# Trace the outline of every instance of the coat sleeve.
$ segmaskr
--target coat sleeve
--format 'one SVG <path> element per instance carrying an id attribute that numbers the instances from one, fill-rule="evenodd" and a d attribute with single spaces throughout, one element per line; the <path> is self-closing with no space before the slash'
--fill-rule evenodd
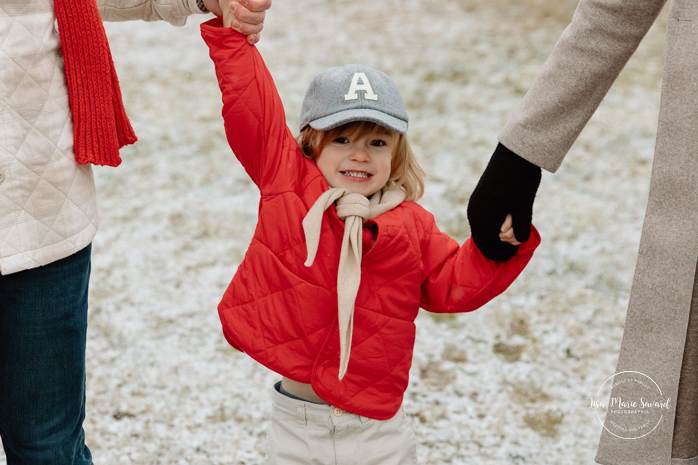
<path id="1" fill-rule="evenodd" d="M 555 172 L 572 145 L 661 11 L 667 0 L 581 0 L 570 24 L 565 30 L 525 97 L 498 136 L 500 143 L 523 158 L 551 172 Z"/>
<path id="2" fill-rule="evenodd" d="M 446 313 L 467 312 L 475 310 L 505 291 L 524 269 L 541 240 L 538 232 L 532 224 L 531 235 L 528 241 L 519 246 L 517 254 L 507 262 L 499 262 L 487 259 L 478 249 L 470 237 L 460 248 L 456 241 L 440 231 L 434 222 L 432 214 L 427 214 L 425 224 L 425 233 L 421 242 L 423 270 L 421 296 L 421 307 L 426 310 L 438 313 Z"/>
<path id="3" fill-rule="evenodd" d="M 151 21 L 166 21 L 175 26 L 184 26 L 187 16 L 199 13 L 203 13 L 198 7 L 195 0 L 97 0 L 98 7 L 103 21 L 108 21 L 112 22 L 138 20 Z"/>
<path id="4" fill-rule="evenodd" d="M 233 151 L 253 181 L 260 189 L 263 195 L 272 195 L 294 189 L 299 181 L 303 159 L 294 138 L 286 124 L 285 112 L 273 80 L 256 47 L 248 44 L 245 36 L 227 28 L 223 28 L 221 19 L 217 18 L 204 23 L 201 27 L 203 37 L 210 50 L 210 55 L 214 63 L 223 101 L 222 111 L 227 139 Z"/>

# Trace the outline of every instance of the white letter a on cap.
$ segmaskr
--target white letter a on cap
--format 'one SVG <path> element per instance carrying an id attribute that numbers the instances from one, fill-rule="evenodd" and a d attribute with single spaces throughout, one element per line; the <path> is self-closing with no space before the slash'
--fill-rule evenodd
<path id="1" fill-rule="evenodd" d="M 360 72 L 354 74 L 349 91 L 345 96 L 345 101 L 350 100 L 354 100 L 358 99 L 357 91 L 365 91 L 364 98 L 368 100 L 378 100 L 378 96 L 374 93 L 370 84 L 365 74 Z M 361 80 L 361 84 L 359 84 L 359 80 Z"/>

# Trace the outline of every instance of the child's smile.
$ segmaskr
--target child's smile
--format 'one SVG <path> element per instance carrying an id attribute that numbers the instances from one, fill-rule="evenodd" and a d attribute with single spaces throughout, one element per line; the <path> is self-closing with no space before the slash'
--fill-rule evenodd
<path id="1" fill-rule="evenodd" d="M 351 171 L 342 171 L 341 173 L 347 176 L 361 178 L 368 178 L 372 175 L 370 174 L 365 172 Z"/>
<path id="2" fill-rule="evenodd" d="M 390 133 L 377 130 L 362 137 L 357 137 L 353 134 L 347 133 L 341 135 L 332 141 L 323 148 L 316 162 L 319 169 L 330 187 L 341 188 L 348 188 L 351 192 L 361 194 L 367 197 L 383 188 L 390 177 L 394 136 Z"/>

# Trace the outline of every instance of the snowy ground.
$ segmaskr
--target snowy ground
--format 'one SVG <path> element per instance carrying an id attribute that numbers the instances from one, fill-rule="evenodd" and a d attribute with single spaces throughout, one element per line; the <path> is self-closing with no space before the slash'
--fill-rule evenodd
<path id="1" fill-rule="evenodd" d="M 143 23 L 107 24 L 126 104 L 140 141 L 124 151 L 122 167 L 96 169 L 102 221 L 94 247 L 89 324 L 86 436 L 97 464 L 262 464 L 270 385 L 279 377 L 231 349 L 222 337 L 215 307 L 243 256 L 255 226 L 258 194 L 226 145 L 220 114 L 220 94 L 197 26 L 205 17 L 196 17 L 183 28 Z M 660 18 L 555 176 L 545 173 L 533 217 L 544 242 L 522 277 L 502 296 L 475 313 L 452 316 L 420 315 L 410 386 L 404 404 L 419 441 L 418 454 L 422 464 L 592 464 L 601 427 L 588 401 L 615 368 L 647 195 L 659 100 L 664 24 Z M 428 3 L 411 0 L 277 0 L 267 19 L 261 49 L 285 103 L 290 127 L 296 129 L 301 99 L 311 78 L 323 68 L 357 61 L 391 74 L 403 92 L 411 118 L 409 135 L 430 175 L 422 204 L 435 214 L 439 226 L 462 242 L 469 236 L 466 202 L 495 145 L 497 133 L 517 105 L 574 11 L 575 0 L 446 0 Z"/>

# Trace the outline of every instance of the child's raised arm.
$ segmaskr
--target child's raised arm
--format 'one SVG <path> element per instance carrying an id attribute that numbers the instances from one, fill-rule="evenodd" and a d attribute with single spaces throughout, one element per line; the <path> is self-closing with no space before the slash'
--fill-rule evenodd
<path id="1" fill-rule="evenodd" d="M 202 36 L 209 47 L 222 95 L 224 124 L 229 144 L 251 178 L 265 195 L 289 189 L 289 184 L 297 181 L 302 159 L 292 134 L 287 126 L 283 106 L 271 76 L 256 48 L 248 43 L 244 35 L 224 27 L 221 18 L 216 18 L 201 25 Z"/>

